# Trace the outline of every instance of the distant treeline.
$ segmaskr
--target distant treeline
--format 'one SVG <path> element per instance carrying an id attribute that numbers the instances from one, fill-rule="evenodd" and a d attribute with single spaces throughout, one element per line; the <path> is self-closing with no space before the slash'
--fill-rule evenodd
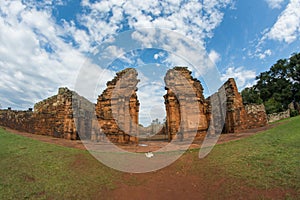
<path id="1" fill-rule="evenodd" d="M 271 67 L 269 71 L 263 72 L 256 77 L 257 83 L 249 88 L 245 88 L 241 93 L 243 98 L 244 104 L 250 104 L 252 103 L 259 104 L 263 103 L 265 106 L 267 114 L 284 111 L 284 110 L 288 109 L 288 105 L 293 101 L 295 105 L 299 105 L 300 99 L 300 53 L 295 53 L 288 59 L 280 59 Z"/>

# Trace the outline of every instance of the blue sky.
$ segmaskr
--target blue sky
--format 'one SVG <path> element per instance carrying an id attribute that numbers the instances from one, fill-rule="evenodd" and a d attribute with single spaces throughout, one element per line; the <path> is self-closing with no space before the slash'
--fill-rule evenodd
<path id="1" fill-rule="evenodd" d="M 31 0 L 2 0 L 0 4 L 0 103 L 2 108 L 11 107 L 15 109 L 27 109 L 37 102 L 57 93 L 58 87 L 66 86 L 95 102 L 97 97 L 105 87 L 105 83 L 114 77 L 116 71 L 129 67 L 137 68 L 140 80 L 138 93 L 141 104 L 140 119 L 145 123 L 149 123 L 152 119 L 164 117 L 164 108 L 162 96 L 165 92 L 163 78 L 166 71 L 174 66 L 187 66 L 193 72 L 193 76 L 200 79 L 205 89 L 204 93 L 206 97 L 215 91 L 225 81 L 230 77 L 234 77 L 240 90 L 255 83 L 255 76 L 266 70 L 280 58 L 288 58 L 293 52 L 299 52 L 300 46 L 300 0 L 255 0 L 251 1 L 233 0 L 201 0 L 197 1 L 173 0 L 164 0 L 160 1 L 150 0 L 108 0 L 97 1 L 85 0 L 68 1 L 56 0 L 35 1 Z"/>

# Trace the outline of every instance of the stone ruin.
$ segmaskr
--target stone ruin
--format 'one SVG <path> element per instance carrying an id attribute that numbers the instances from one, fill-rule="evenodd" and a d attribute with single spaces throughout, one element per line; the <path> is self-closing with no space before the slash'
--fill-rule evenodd
<path id="1" fill-rule="evenodd" d="M 285 119 L 290 117 L 290 109 L 286 109 L 288 110 L 282 112 L 269 114 L 267 116 L 269 124 L 270 123 L 280 120 Z"/>
<path id="2" fill-rule="evenodd" d="M 112 81 L 107 82 L 107 88 L 103 92 L 98 98 L 96 106 L 96 113 L 99 124 L 101 128 L 101 132 L 105 133 L 110 141 L 118 143 L 122 143 L 137 142 L 138 130 L 138 123 L 139 103 L 136 92 L 137 90 L 137 85 L 139 81 L 137 78 L 137 71 L 131 68 L 129 68 L 117 73 L 117 74 Z"/>
<path id="3" fill-rule="evenodd" d="M 34 105 L 34 111 L 31 109 L 27 111 L 15 111 L 10 109 L 4 110 L 0 110 L 0 125 L 14 129 L 31 133 L 36 134 L 46 135 L 55 137 L 75 140 L 79 138 L 78 133 L 78 129 L 84 129 L 86 133 L 90 132 L 87 130 L 91 130 L 91 124 L 89 123 L 91 116 L 91 112 L 87 113 L 88 109 L 81 110 L 75 111 L 74 106 L 78 104 L 83 104 L 79 106 L 84 108 L 84 104 L 88 104 L 90 108 L 90 103 L 85 99 L 74 92 L 66 88 L 59 88 L 58 94 L 53 96 Z M 75 119 L 73 115 L 77 113 L 79 117 Z M 87 134 L 86 136 L 82 136 L 82 138 L 91 138 Z M 82 112 L 81 114 L 78 112 Z"/>
<path id="4" fill-rule="evenodd" d="M 191 76 L 191 72 L 186 68 L 182 67 L 176 67 L 173 69 L 169 69 L 165 77 L 165 81 L 167 93 L 168 94 L 164 95 L 167 118 L 166 123 L 166 129 L 169 140 L 176 139 L 178 135 L 181 139 L 189 132 L 194 132 L 203 131 L 207 130 L 208 126 L 207 116 L 207 107 L 205 99 L 203 95 L 203 88 L 199 80 L 195 79 Z"/>
<path id="5" fill-rule="evenodd" d="M 0 110 L 0 125 L 14 129 L 27 132 L 74 140 L 79 139 L 100 141 L 106 138 L 115 143 L 137 143 L 139 134 L 139 123 L 138 119 L 139 111 L 139 101 L 136 93 L 139 80 L 137 79 L 138 75 L 135 69 L 129 68 L 117 73 L 113 80 L 107 82 L 107 87 L 98 98 L 96 104 L 93 104 L 83 97 L 72 91 L 66 88 L 60 88 L 57 95 L 35 104 L 34 111 L 30 110 L 26 111 L 14 111 L 10 109 Z M 165 135 L 169 141 L 176 139 L 180 140 L 189 137 L 189 133 L 196 133 L 204 136 L 207 132 L 211 132 L 210 124 L 223 124 L 222 120 L 218 122 L 212 121 L 212 105 L 220 96 L 223 91 L 225 97 L 224 106 L 227 108 L 220 113 L 225 115 L 225 125 L 220 127 L 223 133 L 236 133 L 245 130 L 267 125 L 267 116 L 263 105 L 251 105 L 243 106 L 242 99 L 235 82 L 232 78 L 225 82 L 218 92 L 211 96 L 205 99 L 203 95 L 203 88 L 199 80 L 192 77 L 190 71 L 185 67 L 176 67 L 169 70 L 165 76 L 166 94 L 164 95 L 166 112 L 166 121 L 162 128 L 158 134 Z"/>
<path id="6" fill-rule="evenodd" d="M 226 113 L 225 124 L 223 132 L 227 133 L 231 133 L 240 132 L 243 130 L 247 129 L 247 115 L 244 104 L 243 103 L 242 97 L 238 91 L 236 84 L 233 78 L 229 78 L 224 84 L 225 89 L 226 93 L 227 105 Z"/>
<path id="7" fill-rule="evenodd" d="M 255 105 L 257 104 L 244 105 L 243 100 L 241 95 L 238 91 L 234 78 L 230 78 L 221 86 L 224 87 L 226 96 L 226 111 L 225 124 L 223 128 L 223 133 L 238 133 L 243 131 L 243 130 L 256 128 L 264 126 L 268 124 L 267 116 L 265 110 L 264 104 Z"/>
<path id="8" fill-rule="evenodd" d="M 247 129 L 253 129 L 258 127 L 262 127 L 268 124 L 268 120 L 267 115 L 266 113 L 264 104 L 248 104 L 250 105 L 246 105 L 245 108 L 247 115 L 248 120 L 247 121 Z"/>

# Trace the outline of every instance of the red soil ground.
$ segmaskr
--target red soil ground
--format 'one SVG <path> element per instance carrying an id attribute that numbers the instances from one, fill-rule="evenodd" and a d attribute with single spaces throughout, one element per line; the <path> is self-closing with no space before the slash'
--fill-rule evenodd
<path id="1" fill-rule="evenodd" d="M 287 193 L 295 197 L 297 196 L 296 191 L 283 189 L 284 188 L 268 189 L 259 189 L 246 186 L 241 181 L 227 177 L 223 174 L 218 174 L 218 171 L 215 172 L 215 178 L 212 179 L 204 172 L 196 176 L 189 173 L 191 162 L 190 153 L 182 157 L 178 161 L 184 163 L 180 170 L 173 164 L 163 169 L 154 172 L 139 174 L 122 173 L 122 180 L 116 183 L 116 189 L 104 191 L 104 194 L 100 196 L 106 199 L 189 199 L 263 199 L 285 199 Z M 73 148 L 84 149 L 85 148 L 81 141 L 73 141 L 45 136 L 26 133 L 6 128 L 7 131 L 37 140 Z M 254 129 L 238 134 L 224 134 L 220 136 L 218 143 L 222 143 L 241 139 L 276 126 L 277 124 L 273 124 L 262 128 Z M 191 147 L 200 147 L 195 144 Z M 127 146 L 126 149 L 131 148 Z M 98 197 L 94 199 L 100 199 Z"/>

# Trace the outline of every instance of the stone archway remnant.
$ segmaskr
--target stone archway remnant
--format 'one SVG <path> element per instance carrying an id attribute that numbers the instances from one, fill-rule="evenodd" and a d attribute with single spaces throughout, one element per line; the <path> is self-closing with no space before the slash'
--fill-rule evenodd
<path id="1" fill-rule="evenodd" d="M 203 88 L 199 80 L 196 79 L 191 76 L 191 71 L 188 70 L 187 67 L 175 67 L 175 68 L 168 70 L 165 79 L 167 94 L 164 95 L 167 118 L 166 123 L 166 130 L 168 135 L 169 141 L 177 138 L 182 139 L 189 133 L 187 132 L 195 131 L 197 132 L 207 130 L 208 126 L 207 117 L 207 108 L 203 94 Z"/>
<path id="2" fill-rule="evenodd" d="M 98 98 L 96 105 L 93 104 L 86 99 L 75 92 L 65 88 L 59 88 L 58 94 L 35 104 L 34 110 L 30 109 L 27 111 L 15 111 L 10 108 L 0 110 L 0 125 L 36 134 L 41 134 L 68 139 L 101 140 L 101 135 L 106 137 L 111 141 L 115 143 L 137 143 L 139 135 L 138 119 L 139 109 L 139 101 L 137 95 L 138 74 L 136 70 L 132 68 L 127 68 L 117 73 L 113 80 L 107 82 L 107 87 Z M 175 67 L 169 70 L 165 76 L 166 94 L 164 95 L 166 112 L 166 122 L 159 134 L 167 134 L 169 140 L 188 138 L 190 132 L 196 131 L 199 134 L 208 132 L 213 132 L 213 129 L 209 128 L 210 124 L 220 124 L 211 120 L 212 107 L 211 105 L 218 93 L 205 99 L 203 95 L 203 88 L 199 80 L 191 76 L 191 71 L 186 67 Z M 223 128 L 223 133 L 234 133 L 249 129 L 265 126 L 267 123 L 267 116 L 263 105 L 243 105 L 242 98 L 238 90 L 234 79 L 231 78 L 223 84 L 218 92 L 225 91 L 226 101 L 226 113 L 225 124 Z"/>
<path id="3" fill-rule="evenodd" d="M 135 69 L 131 68 L 128 68 L 124 70 L 117 73 L 113 80 L 107 82 L 107 88 L 103 92 L 98 98 L 96 106 L 96 115 L 102 132 L 107 136 L 110 141 L 117 143 L 131 143 L 129 142 L 138 143 L 138 125 L 139 101 L 136 93 L 137 89 L 137 85 L 139 81 L 137 78 L 137 73 Z"/>

